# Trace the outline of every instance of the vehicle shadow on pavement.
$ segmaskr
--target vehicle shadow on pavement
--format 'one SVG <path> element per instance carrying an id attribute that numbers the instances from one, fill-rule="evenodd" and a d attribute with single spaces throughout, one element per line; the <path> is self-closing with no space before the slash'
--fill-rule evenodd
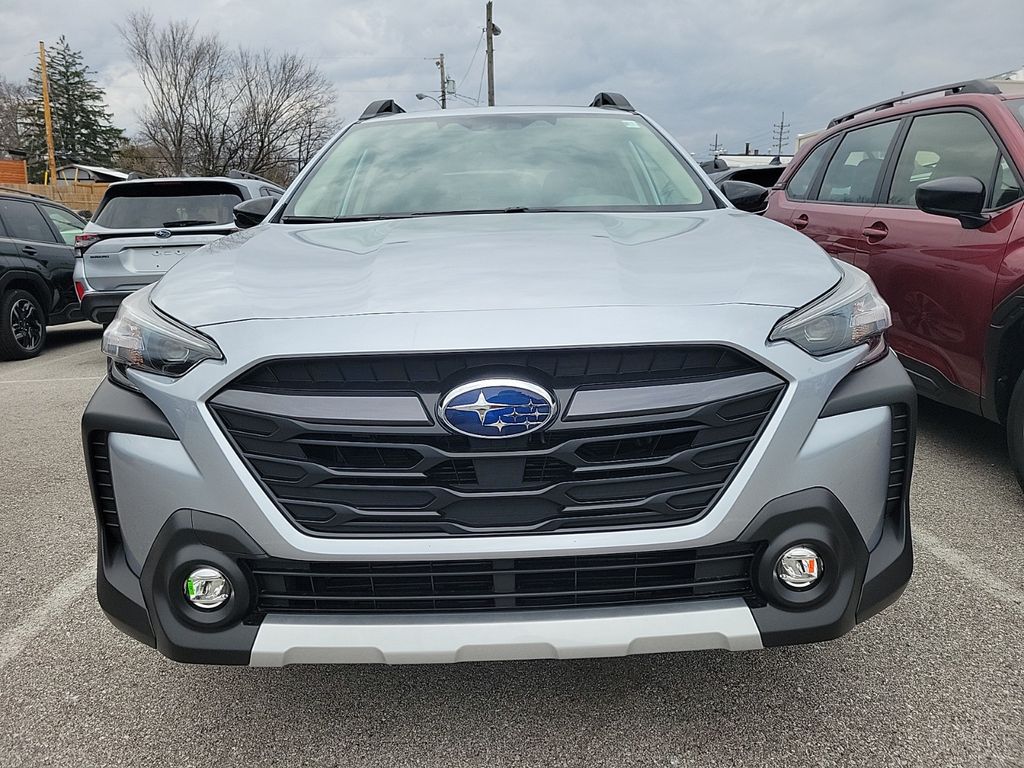
<path id="1" fill-rule="evenodd" d="M 80 343 L 95 340 L 97 347 L 103 333 L 103 328 L 97 324 L 83 322 L 64 326 L 51 327 L 47 329 L 47 336 L 45 346 L 46 352 L 52 352 Z"/>
<path id="2" fill-rule="evenodd" d="M 918 426 L 919 431 L 918 444 L 924 438 L 957 445 L 960 451 L 976 457 L 981 461 L 996 463 L 1009 467 L 1004 427 L 981 416 L 919 397 Z"/>

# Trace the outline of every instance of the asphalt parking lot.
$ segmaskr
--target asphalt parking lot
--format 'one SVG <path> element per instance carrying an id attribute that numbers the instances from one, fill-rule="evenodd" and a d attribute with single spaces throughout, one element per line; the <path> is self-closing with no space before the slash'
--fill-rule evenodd
<path id="1" fill-rule="evenodd" d="M 9 570 L 0 590 L 0 766 L 372 765 L 377 766 L 833 765 L 1024 766 L 1024 499 L 1013 477 L 999 429 L 978 418 L 926 403 L 922 409 L 913 498 L 916 574 L 902 601 L 844 638 L 824 645 L 738 654 L 715 652 L 584 661 L 475 664 L 433 667 L 303 667 L 263 670 L 178 666 L 116 631 L 100 613 L 93 592 L 95 535 L 78 434 L 79 415 L 104 372 L 97 327 L 84 324 L 52 329 L 48 348 L 38 360 L 0 364 L 0 547 Z"/>

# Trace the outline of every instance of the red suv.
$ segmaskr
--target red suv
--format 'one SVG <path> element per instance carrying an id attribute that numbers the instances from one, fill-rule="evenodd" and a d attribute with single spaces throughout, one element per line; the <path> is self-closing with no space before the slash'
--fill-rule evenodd
<path id="1" fill-rule="evenodd" d="M 893 324 L 888 337 L 922 395 L 1006 424 L 1011 460 L 1024 486 L 1024 199 L 1024 82 L 972 81 L 905 95 L 838 117 L 795 158 L 771 193 L 765 215 L 805 233 L 831 255 L 867 270 L 891 308 Z"/>

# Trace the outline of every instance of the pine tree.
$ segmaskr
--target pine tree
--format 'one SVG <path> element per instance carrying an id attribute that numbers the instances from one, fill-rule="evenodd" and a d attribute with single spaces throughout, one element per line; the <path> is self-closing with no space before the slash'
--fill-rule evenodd
<path id="1" fill-rule="evenodd" d="M 86 66 L 81 51 L 73 51 L 62 35 L 58 42 L 47 49 L 47 68 L 56 160 L 58 165 L 73 162 L 104 166 L 110 165 L 117 150 L 123 141 L 123 131 L 112 125 L 112 117 L 106 105 L 104 92 L 92 79 L 94 73 Z M 47 152 L 40 69 L 38 63 L 29 80 L 28 90 L 35 96 L 28 106 L 24 127 L 24 147 L 29 156 L 29 172 L 33 179 L 42 180 L 47 164 Z"/>

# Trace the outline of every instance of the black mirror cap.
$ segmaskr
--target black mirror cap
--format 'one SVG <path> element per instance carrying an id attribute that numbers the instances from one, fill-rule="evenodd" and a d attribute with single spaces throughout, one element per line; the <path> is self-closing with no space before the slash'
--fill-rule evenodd
<path id="1" fill-rule="evenodd" d="M 918 186 L 915 195 L 915 201 L 918 208 L 926 213 L 958 219 L 965 229 L 973 229 L 984 226 L 991 218 L 982 213 L 986 199 L 986 187 L 978 178 L 966 177 L 948 177 L 925 182 Z"/>
<path id="2" fill-rule="evenodd" d="M 729 201 L 738 209 L 752 213 L 762 213 L 766 208 L 769 189 L 760 185 L 748 182 L 729 180 L 724 180 L 717 185 Z"/>
<path id="3" fill-rule="evenodd" d="M 251 228 L 260 224 L 276 205 L 280 198 L 271 196 L 263 196 L 250 199 L 237 204 L 232 211 L 235 225 L 241 229 Z"/>

